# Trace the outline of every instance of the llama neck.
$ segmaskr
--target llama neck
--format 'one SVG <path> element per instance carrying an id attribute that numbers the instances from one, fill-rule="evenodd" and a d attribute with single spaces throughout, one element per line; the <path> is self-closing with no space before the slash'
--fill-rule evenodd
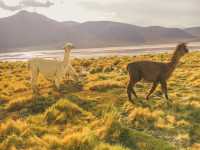
<path id="1" fill-rule="evenodd" d="M 63 59 L 64 64 L 69 64 L 70 60 L 70 52 L 65 52 L 64 55 L 64 61 Z"/>
<path id="2" fill-rule="evenodd" d="M 170 62 L 169 63 L 169 74 L 171 74 L 175 69 L 177 65 L 178 64 L 181 57 L 181 56 L 178 55 L 176 51 L 175 52 L 172 57 Z"/>
<path id="3" fill-rule="evenodd" d="M 172 57 L 170 63 L 171 65 L 176 67 L 176 66 L 178 63 L 181 57 L 176 53 L 178 52 L 175 52 Z"/>

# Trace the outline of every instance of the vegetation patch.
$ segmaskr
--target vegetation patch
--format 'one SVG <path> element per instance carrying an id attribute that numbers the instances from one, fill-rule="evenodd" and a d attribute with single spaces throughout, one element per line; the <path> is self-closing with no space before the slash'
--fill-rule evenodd
<path id="1" fill-rule="evenodd" d="M 21 150 L 25 149 L 40 150 L 120 150 L 200 150 L 200 128 L 199 124 L 200 104 L 200 68 L 199 64 L 200 52 L 191 52 L 181 60 L 177 68 L 168 82 L 169 95 L 170 101 L 165 100 L 162 96 L 161 89 L 159 86 L 147 102 L 144 98 L 152 85 L 141 82 L 134 87 L 139 97 L 134 99 L 134 105 L 128 101 L 126 88 L 128 80 L 128 74 L 125 66 L 130 62 L 144 60 L 159 61 L 166 62 L 170 59 L 171 55 L 167 54 L 115 57 L 106 57 L 95 59 L 74 59 L 72 62 L 73 66 L 80 74 L 80 81 L 72 81 L 67 78 L 62 82 L 60 90 L 55 90 L 52 83 L 41 76 L 39 76 L 38 84 L 40 97 L 33 97 L 30 82 L 30 73 L 27 66 L 27 62 L 0 62 L 0 149 L 5 150 Z M 82 72 L 85 76 L 81 76 Z"/>
<path id="2" fill-rule="evenodd" d="M 75 123 L 87 123 L 93 119 L 94 118 L 92 114 L 88 112 L 85 111 L 81 108 L 75 104 L 71 102 L 66 99 L 61 99 L 55 104 L 49 108 L 47 110 L 45 113 L 45 120 L 46 120 L 48 124 L 54 124 L 52 123 L 58 124 Z"/>
<path id="3" fill-rule="evenodd" d="M 104 81 L 98 81 L 95 83 L 90 83 L 86 86 L 89 90 L 96 91 L 103 91 L 101 92 L 115 88 L 121 88 L 125 87 L 123 84 L 117 81 L 113 81 L 108 80 Z"/>

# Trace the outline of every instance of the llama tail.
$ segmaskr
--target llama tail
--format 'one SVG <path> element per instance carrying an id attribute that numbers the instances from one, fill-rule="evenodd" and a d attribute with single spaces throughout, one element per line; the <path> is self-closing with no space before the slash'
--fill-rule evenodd
<path id="1" fill-rule="evenodd" d="M 127 68 L 128 73 L 130 70 L 130 64 L 128 64 L 126 70 Z"/>

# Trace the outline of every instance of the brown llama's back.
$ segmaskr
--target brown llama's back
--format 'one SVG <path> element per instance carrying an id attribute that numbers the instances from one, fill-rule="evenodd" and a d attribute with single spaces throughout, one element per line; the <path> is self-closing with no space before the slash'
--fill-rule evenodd
<path id="1" fill-rule="evenodd" d="M 135 62 L 128 64 L 127 69 L 130 75 L 131 74 L 132 74 L 131 78 L 132 77 L 138 78 L 135 80 L 139 81 L 143 79 L 144 80 L 150 82 L 159 82 L 162 78 L 166 78 L 167 73 L 168 69 L 168 65 L 164 63 L 159 62 L 147 61 L 137 61 L 139 62 Z"/>

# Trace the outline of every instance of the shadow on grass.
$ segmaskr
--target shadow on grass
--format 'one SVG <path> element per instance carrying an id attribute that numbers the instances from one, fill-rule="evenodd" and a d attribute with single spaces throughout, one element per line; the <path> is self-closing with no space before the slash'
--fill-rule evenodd
<path id="1" fill-rule="evenodd" d="M 90 112 L 95 116 L 97 117 L 102 115 L 103 111 L 104 111 L 106 103 L 103 107 L 98 101 L 99 100 L 93 99 L 94 100 L 88 99 L 84 99 L 79 97 L 79 96 L 74 95 L 70 95 L 66 97 L 68 98 L 67 99 L 72 102 L 76 104 L 80 107 L 86 111 Z M 103 108 L 100 108 L 101 107 Z"/>
<path id="2" fill-rule="evenodd" d="M 83 84 L 82 83 L 78 81 L 68 80 L 69 81 L 65 81 L 63 85 L 62 84 L 59 90 L 59 92 L 61 92 L 63 94 L 73 93 L 82 91 L 83 89 Z"/>
<path id="3" fill-rule="evenodd" d="M 54 97 L 50 96 L 46 97 L 41 96 L 39 97 L 38 97 L 34 99 L 25 100 L 17 101 L 11 101 L 8 105 L 7 104 L 6 111 L 11 113 L 12 112 L 18 112 L 21 118 L 22 117 L 26 117 L 30 115 L 33 115 L 44 112 L 46 109 L 55 103 L 56 103 L 56 99 Z"/>
<path id="4" fill-rule="evenodd" d="M 111 113 L 112 114 L 106 114 L 108 115 L 106 119 L 105 120 L 104 126 L 105 126 L 103 131 L 102 132 L 102 138 L 108 143 L 113 144 L 117 144 L 117 143 L 128 148 L 136 150 L 143 150 L 141 149 L 148 150 L 175 150 L 175 147 L 171 145 L 162 139 L 156 138 L 141 131 L 138 131 L 134 129 L 131 129 L 127 127 L 122 125 L 118 117 Z"/>

